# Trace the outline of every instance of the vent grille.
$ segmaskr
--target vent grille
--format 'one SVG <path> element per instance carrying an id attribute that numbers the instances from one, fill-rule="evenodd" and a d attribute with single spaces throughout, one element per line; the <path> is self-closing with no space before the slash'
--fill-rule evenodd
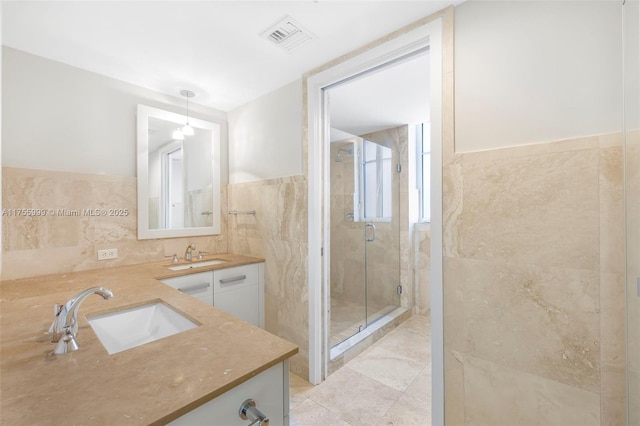
<path id="1" fill-rule="evenodd" d="M 300 48 L 313 40 L 315 36 L 292 18 L 288 14 L 285 18 L 262 33 L 261 36 L 262 37 L 278 46 L 289 53 Z"/>

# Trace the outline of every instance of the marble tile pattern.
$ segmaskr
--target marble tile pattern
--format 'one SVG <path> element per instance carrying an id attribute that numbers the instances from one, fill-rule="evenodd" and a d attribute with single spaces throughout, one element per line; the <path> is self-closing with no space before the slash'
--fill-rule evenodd
<path id="1" fill-rule="evenodd" d="M 414 245 L 414 271 L 415 299 L 414 310 L 417 314 L 426 315 L 430 312 L 430 274 L 431 270 L 430 247 L 431 241 L 430 228 L 430 224 L 417 223 L 415 227 L 413 235 Z"/>
<path id="2" fill-rule="evenodd" d="M 290 364 L 291 370 L 302 377 L 308 377 L 308 301 L 307 278 L 307 182 L 302 175 L 228 185 L 229 210 L 256 210 L 256 215 L 246 215 L 228 216 L 229 238 L 229 251 L 265 258 L 265 325 L 267 330 L 299 346 L 299 354 L 292 358 Z"/>
<path id="3" fill-rule="evenodd" d="M 290 415 L 291 425 L 401 425 L 406 426 L 431 424 L 431 388 L 430 341 L 429 321 L 427 317 L 414 315 L 380 339 L 370 347 L 347 362 L 320 385 L 314 387 L 305 380 L 292 373 L 290 383 Z"/>
<path id="4" fill-rule="evenodd" d="M 456 154 L 443 169 L 445 348 L 446 405 L 458 408 L 456 412 L 446 411 L 453 424 L 616 424 L 616 419 L 624 418 L 625 388 L 623 247 L 622 159 L 621 138 L 618 133 L 488 151 Z"/>
<path id="5" fill-rule="evenodd" d="M 626 265 L 627 281 L 626 286 L 627 290 L 628 358 L 629 384 L 629 424 L 640 424 L 640 300 L 637 296 L 637 277 L 640 277 L 640 133 L 640 129 L 626 131 L 625 138 L 626 157 L 625 168 L 626 212 L 627 242 Z"/>
<path id="6" fill-rule="evenodd" d="M 97 269 L 162 260 L 164 255 L 176 253 L 182 256 L 188 243 L 194 243 L 198 249 L 212 253 L 227 253 L 226 210 L 226 188 L 221 195 L 222 206 L 221 234 L 213 236 L 148 240 L 137 240 L 137 203 L 135 178 L 37 170 L 3 167 L 2 172 L 2 198 L 3 209 L 42 209 L 56 213 L 43 216 L 25 216 L 3 215 L 3 232 L 2 279 L 13 279 L 48 274 Z M 69 212 L 96 208 L 105 209 L 126 209 L 128 213 L 122 216 L 64 216 L 61 211 Z M 117 248 L 120 254 L 116 260 L 97 261 L 97 249 Z"/>

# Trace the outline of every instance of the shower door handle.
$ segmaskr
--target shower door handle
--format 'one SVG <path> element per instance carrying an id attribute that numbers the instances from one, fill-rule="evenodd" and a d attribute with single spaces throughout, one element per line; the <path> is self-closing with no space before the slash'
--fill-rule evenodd
<path id="1" fill-rule="evenodd" d="M 365 231 L 366 236 L 366 240 L 367 242 L 371 242 L 375 241 L 376 237 L 376 228 L 374 224 L 372 223 L 368 223 L 364 226 L 366 226 L 366 229 L 371 229 L 371 233 L 369 234 Z"/>

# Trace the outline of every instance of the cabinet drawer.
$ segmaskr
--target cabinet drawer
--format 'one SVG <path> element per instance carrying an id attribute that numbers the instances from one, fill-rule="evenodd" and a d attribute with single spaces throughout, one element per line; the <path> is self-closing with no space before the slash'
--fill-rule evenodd
<path id="1" fill-rule="evenodd" d="M 259 274 L 260 270 L 260 264 L 251 264 L 230 268 L 215 270 L 214 273 L 214 289 L 215 293 L 229 291 L 247 285 L 254 285 L 259 284 L 260 280 Z"/>
<path id="2" fill-rule="evenodd" d="M 237 287 L 232 291 L 224 291 L 216 292 L 214 298 L 214 306 L 230 314 L 259 327 L 264 326 L 261 322 L 261 311 L 259 290 L 257 284 L 245 285 Z"/>
<path id="3" fill-rule="evenodd" d="M 163 279 L 162 282 L 174 288 L 200 300 L 210 305 L 213 305 L 213 297 L 212 272 L 202 272 L 178 277 Z"/>
<path id="4" fill-rule="evenodd" d="M 256 407 L 268 417 L 270 426 L 283 426 L 288 418 L 289 383 L 288 378 L 288 363 L 284 362 L 272 367 L 214 399 L 189 412 L 170 423 L 170 425 L 186 425 L 190 426 L 203 425 L 247 426 L 250 421 L 239 418 L 239 409 L 244 401 L 248 399 L 255 399 Z"/>

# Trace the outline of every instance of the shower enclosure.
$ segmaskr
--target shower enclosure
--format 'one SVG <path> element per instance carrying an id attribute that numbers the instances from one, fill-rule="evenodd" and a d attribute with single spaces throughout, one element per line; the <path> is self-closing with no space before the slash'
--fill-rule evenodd
<path id="1" fill-rule="evenodd" d="M 359 136 L 351 136 L 332 142 L 330 146 L 331 230 L 330 234 L 331 242 L 330 282 L 331 300 L 329 346 L 333 347 L 362 330 L 400 305 L 400 214 L 399 191 L 401 171 L 397 166 L 399 162 L 400 129 L 389 129 Z"/>

